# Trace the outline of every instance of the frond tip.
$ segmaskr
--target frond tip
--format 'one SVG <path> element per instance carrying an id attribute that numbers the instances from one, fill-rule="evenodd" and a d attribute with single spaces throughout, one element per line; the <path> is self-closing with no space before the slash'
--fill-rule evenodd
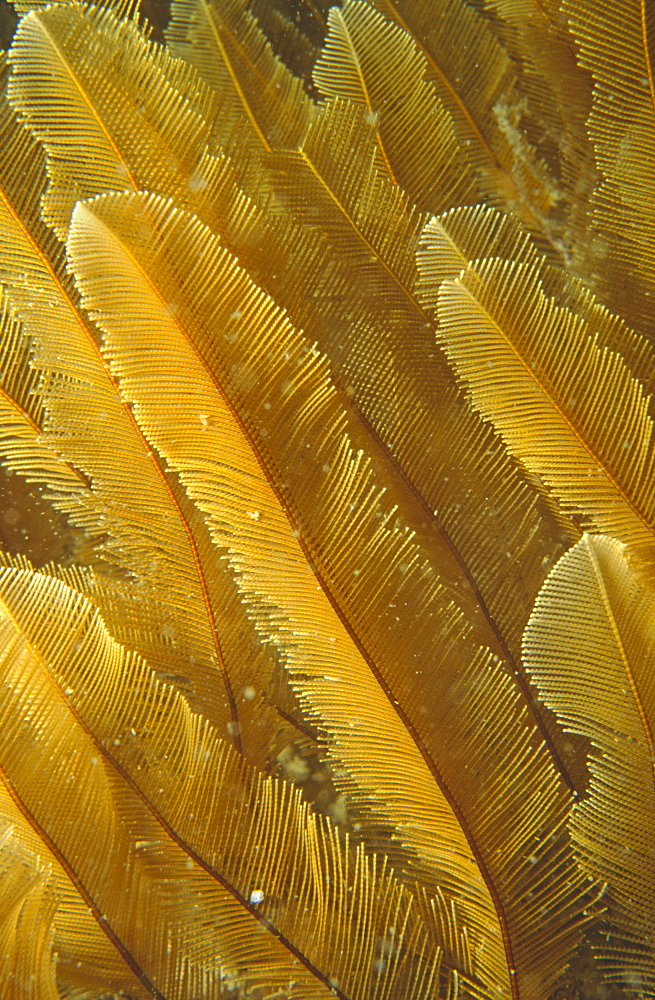
<path id="1" fill-rule="evenodd" d="M 650 830 L 655 820 L 655 623 L 652 618 L 655 596 L 643 577 L 631 565 L 624 545 L 614 539 L 586 534 L 558 563 L 544 584 L 525 632 L 524 651 L 527 666 L 544 699 L 569 731 L 585 736 L 592 742 L 589 763 L 591 778 L 588 797 L 573 807 L 569 823 L 581 868 L 606 885 L 610 917 L 621 935 L 598 945 L 604 967 L 611 972 L 611 978 L 628 983 L 639 980 L 648 991 L 655 985 L 654 923 L 652 905 L 655 882 L 655 852 L 651 838 L 643 836 L 642 820 Z"/>

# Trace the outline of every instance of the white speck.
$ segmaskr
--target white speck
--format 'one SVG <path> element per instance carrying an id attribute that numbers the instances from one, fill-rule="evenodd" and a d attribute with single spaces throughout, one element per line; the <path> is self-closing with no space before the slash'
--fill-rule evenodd
<path id="1" fill-rule="evenodd" d="M 245 700 L 249 701 L 254 699 L 256 694 L 255 688 L 251 685 L 247 685 L 243 690 L 243 696 Z"/>
<path id="2" fill-rule="evenodd" d="M 208 185 L 207 179 L 201 174 L 196 172 L 189 178 L 187 186 L 189 190 L 193 193 L 206 189 Z"/>
<path id="3" fill-rule="evenodd" d="M 260 889 L 254 889 L 250 895 L 250 903 L 254 905 L 260 904 L 264 899 L 264 892 Z"/>
<path id="4" fill-rule="evenodd" d="M 248 517 L 256 521 L 260 520 L 261 515 L 259 511 L 247 511 L 246 513 Z"/>
<path id="5" fill-rule="evenodd" d="M 240 319 L 243 315 L 242 311 L 237 309 L 232 312 L 229 316 L 229 320 L 235 321 Z"/>

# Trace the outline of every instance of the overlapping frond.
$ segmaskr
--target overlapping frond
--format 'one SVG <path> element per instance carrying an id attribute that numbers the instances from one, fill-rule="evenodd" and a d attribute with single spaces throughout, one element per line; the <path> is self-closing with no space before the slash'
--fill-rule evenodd
<path id="1" fill-rule="evenodd" d="M 526 99 L 520 88 L 516 70 L 506 50 L 496 37 L 487 21 L 473 5 L 456 0 L 441 3 L 438 17 L 434 17 L 430 0 L 374 0 L 374 7 L 413 36 L 423 50 L 430 69 L 430 78 L 451 116 L 460 141 L 466 149 L 469 162 L 475 169 L 485 197 L 517 214 L 529 226 L 552 237 L 560 193 L 556 177 L 523 132 Z"/>
<path id="2" fill-rule="evenodd" d="M 601 939 L 597 947 L 611 979 L 638 985 L 649 996 L 655 982 L 655 968 L 653 896 L 655 889 L 655 852 L 650 834 L 655 820 L 655 698 L 653 594 L 631 565 L 624 546 L 614 539 L 586 535 L 556 564 L 539 595 L 524 637 L 526 663 L 545 698 L 568 728 L 589 738 L 593 747 L 590 761 L 591 779 L 588 797 L 573 808 L 570 825 L 582 867 L 607 884 L 606 898 L 615 932 Z"/>
<path id="3" fill-rule="evenodd" d="M 200 75 L 218 95 L 218 110 L 215 123 L 217 137 L 231 149 L 237 141 L 260 152 L 295 146 L 302 136 L 312 115 L 312 103 L 305 92 L 302 81 L 293 75 L 271 49 L 269 42 L 246 7 L 245 0 L 229 0 L 217 3 L 212 0 L 174 0 L 171 7 L 171 21 L 167 34 L 170 47 L 174 54 L 182 56 L 198 69 Z"/>
<path id="4" fill-rule="evenodd" d="M 103 199 L 78 210 L 70 239 L 70 252 L 86 302 L 107 334 L 106 352 L 137 417 L 153 447 L 163 454 L 203 513 L 215 544 L 225 551 L 244 601 L 259 633 L 274 645 L 307 717 L 328 734 L 327 747 L 341 773 L 340 783 L 362 826 L 390 829 L 401 857 L 409 853 L 409 873 L 459 896 L 475 952 L 481 933 L 491 934 L 495 917 L 482 879 L 476 886 L 466 857 L 468 845 L 417 747 L 366 660 L 365 653 L 335 604 L 332 581 L 319 572 L 325 565 L 316 544 L 314 572 L 306 563 L 313 524 L 304 521 L 305 504 L 288 504 L 280 494 L 278 441 L 259 433 L 262 412 L 295 452 L 306 445 L 292 421 L 300 409 L 301 423 L 334 421 L 333 393 L 319 355 L 306 349 L 286 320 L 206 230 L 160 201 Z M 302 471 L 308 490 L 337 496 L 342 509 L 354 503 L 375 551 L 393 541 L 387 524 L 371 520 L 376 496 L 362 455 L 352 448 L 342 416 L 319 454 L 321 484 L 308 463 Z M 149 348 L 154 328 L 168 339 L 169 361 L 156 361 Z M 177 285 L 171 261 L 195 258 L 183 285 Z M 108 275 L 118 293 L 115 310 L 106 311 L 104 285 Z M 171 317 L 162 298 L 163 289 L 174 290 L 178 309 Z M 496 981 L 502 981 L 502 958 L 488 957 Z M 248 364 L 234 356 L 236 345 L 250 346 Z M 214 353 L 223 343 L 230 353 L 218 367 Z M 143 238 L 137 219 L 151 223 L 151 239 Z M 411 559 L 410 536 L 395 547 Z M 167 419 L 161 420 L 162 392 L 167 399 Z M 363 741 L 370 749 L 365 763 L 358 749 Z M 435 860 L 428 845 L 442 843 Z M 260 331 L 264 322 L 269 334 L 263 342 Z M 273 389 L 276 383 L 287 387 L 281 395 Z"/>
<path id="5" fill-rule="evenodd" d="M 589 248 L 587 244 L 588 202 L 598 177 L 586 125 L 591 108 L 592 81 L 590 74 L 577 62 L 575 43 L 568 31 L 558 0 L 551 4 L 542 0 L 486 0 L 484 7 L 491 13 L 490 25 L 511 57 L 518 77 L 518 88 L 523 98 L 521 130 L 543 159 L 556 181 L 560 202 L 560 219 L 550 221 L 555 242 L 566 255 L 567 262 L 579 273 L 585 269 Z"/>
<path id="6" fill-rule="evenodd" d="M 653 248 L 655 244 L 653 225 L 653 143 L 655 139 L 655 72 L 653 38 L 653 11 L 647 0 L 631 0 L 619 5 L 604 0 L 600 3 L 564 0 L 562 8 L 579 49 L 581 62 L 594 79 L 593 108 L 588 120 L 588 128 L 601 177 L 592 198 L 595 267 L 604 280 L 603 294 L 637 330 L 653 340 L 651 297 L 653 293 Z"/>
<path id="7" fill-rule="evenodd" d="M 69 709 L 62 691 L 56 699 L 44 693 L 54 682 L 38 650 L 38 634 L 28 645 L 14 616 L 29 610 L 30 594 L 23 594 L 22 606 L 14 583 L 13 593 L 5 593 L 4 656 L 5 684 L 19 701 L 29 698 L 35 686 L 40 690 L 45 718 L 34 712 L 32 724 L 47 733 L 35 742 L 34 764 L 38 758 L 40 767 L 27 769 L 20 759 L 3 752 L 3 777 L 24 812 L 65 866 L 95 917 L 149 993 L 158 990 L 156 983 L 171 995 L 179 995 L 187 978 L 209 996 L 220 995 L 220 970 L 207 962 L 207 936 L 199 930 L 210 922 L 217 929 L 239 921 L 242 912 L 231 898 L 188 870 L 183 852 L 166 843 L 157 825 L 135 809 L 135 794 L 118 780 L 99 755 L 94 742 Z M 131 873 L 132 893 L 117 892 L 107 872 L 116 865 L 117 872 L 125 865 Z M 74 614 L 76 597 L 69 595 L 58 603 L 62 614 Z M 44 582 L 31 577 L 32 595 L 41 581 L 39 604 L 45 611 L 49 604 L 43 593 Z M 3 718 L 3 732 L 7 743 L 13 743 L 10 726 Z M 284 978 L 288 975 L 284 958 L 278 955 L 279 974 Z M 50 800 L 45 815 L 48 786 L 56 796 L 56 808 Z M 250 974 L 256 979 L 254 950 L 250 957 Z M 263 941 L 260 945 L 267 967 L 270 957 Z M 10 713 L 12 698 L 4 698 L 4 711 Z M 166 915 L 164 935 L 160 933 L 162 909 Z M 66 819 L 74 812 L 77 821 L 72 826 Z M 56 634 L 56 625 L 50 621 L 50 637 Z M 95 833 L 89 838 L 87 822 Z M 268 968 L 269 975 L 276 963 L 274 959 Z"/>
<path id="8" fill-rule="evenodd" d="M 247 8 L 270 43 L 276 55 L 289 69 L 292 73 L 303 81 L 306 89 L 311 90 L 311 72 L 320 52 L 318 44 L 324 34 L 325 25 L 321 13 L 315 8 L 307 8 L 302 4 L 293 7 L 287 2 L 271 3 L 266 0 L 252 0 L 248 4 Z"/>
<path id="9" fill-rule="evenodd" d="M 173 0 L 165 45 L 148 41 L 147 3 L 16 0 L 22 18 L 0 79 L 0 772 L 0 994 L 12 999 L 319 1000 L 643 1000 L 655 994 L 653 891 L 653 437 L 655 370 L 650 334 L 651 234 L 650 163 L 652 13 L 644 2 L 565 0 L 343 0 Z"/>
<path id="10" fill-rule="evenodd" d="M 44 143 L 48 154 L 48 188 L 43 200 L 42 217 L 62 239 L 66 234 L 71 212 L 76 200 L 109 190 L 124 190 L 145 186 L 172 194 L 184 201 L 196 164 L 207 143 L 214 101 L 210 89 L 203 86 L 191 68 L 146 40 L 136 26 L 127 20 L 118 20 L 111 9 L 66 5 L 29 12 L 20 23 L 9 56 L 13 68 L 8 89 L 10 102 L 27 119 L 31 131 Z"/>
<path id="11" fill-rule="evenodd" d="M 104 558 L 142 582 L 129 596 L 119 583 L 112 589 L 111 605 L 105 607 L 123 637 L 145 653 L 153 652 L 171 674 L 190 687 L 195 704 L 219 725 L 231 727 L 238 743 L 240 718 L 235 699 L 244 685 L 229 680 L 229 661 L 249 661 L 258 694 L 256 701 L 241 701 L 240 710 L 247 715 L 265 712 L 260 696 L 273 669 L 271 660 L 248 629 L 244 631 L 234 589 L 221 570 L 219 558 L 197 518 L 147 442 L 118 393 L 116 383 L 98 349 L 96 330 L 79 308 L 64 267 L 59 243 L 48 253 L 52 239 L 32 204 L 21 205 L 19 177 L 9 174 L 5 191 L 6 221 L 0 255 L 0 271 L 12 281 L 12 290 L 26 332 L 33 344 L 33 363 L 39 371 L 39 394 L 45 411 L 42 423 L 49 447 L 76 471 L 84 484 L 93 483 L 93 491 L 85 490 L 83 504 L 78 494 L 57 497 L 57 508 L 92 536 L 105 538 Z M 221 625 L 229 614 L 238 618 L 225 635 Z M 252 752 L 262 757 L 266 752 L 257 742 L 254 728 Z M 7 135 L 18 128 L 7 116 Z M 103 431 L 108 423 L 115 429 L 109 440 Z M 58 481 L 53 473 L 46 479 L 54 488 Z M 223 694 L 214 681 L 222 675 Z M 19 455 L 11 467 L 20 472 Z"/>
<path id="12" fill-rule="evenodd" d="M 79 472 L 60 460 L 41 440 L 41 429 L 42 406 L 34 391 L 36 373 L 28 366 L 29 343 L 23 333 L 21 323 L 4 294 L 0 299 L 0 361 L 4 377 L 0 389 L 0 448 L 6 468 L 29 482 L 48 483 L 48 488 L 56 493 L 77 499 L 82 491 L 87 492 L 87 482 Z M 13 363 L 17 360 L 23 362 L 19 367 Z"/>
<path id="13" fill-rule="evenodd" d="M 4 870 L 9 878 L 5 891 L 12 893 L 16 904 L 7 914 L 3 952 L 5 978 L 3 986 L 8 996 L 19 996 L 33 988 L 35 997 L 46 996 L 60 997 L 59 987 L 66 982 L 72 991 L 100 992 L 108 989 L 119 995 L 123 993 L 141 1000 L 149 996 L 98 925 L 60 863 L 28 821 L 3 781 L 0 785 L 0 809 L 7 855 L 3 857 Z M 39 921 L 41 933 L 40 973 L 33 979 L 34 965 L 25 976 L 19 962 L 29 960 L 31 928 L 34 920 Z M 15 560 L 17 568 L 25 569 L 29 564 Z"/>
<path id="14" fill-rule="evenodd" d="M 292 786 L 254 773 L 204 719 L 190 712 L 184 697 L 157 679 L 148 665 L 113 642 L 95 608 L 57 579 L 8 566 L 1 581 L 5 628 L 16 633 L 16 640 L 7 644 L 4 665 L 10 679 L 19 668 L 23 679 L 15 696 L 29 697 L 30 685 L 52 686 L 58 697 L 48 699 L 48 712 L 57 714 L 47 731 L 66 730 L 69 753 L 57 759 L 49 742 L 42 737 L 43 768 L 32 780 L 8 754 L 3 756 L 7 784 L 32 824 L 40 826 L 40 812 L 46 808 L 43 787 L 63 767 L 65 793 L 58 784 L 59 810 L 49 809 L 46 835 L 101 927 L 145 985 L 167 996 L 185 995 L 190 983 L 202 984 L 203 996 L 218 996 L 231 977 L 245 975 L 255 989 L 260 979 L 285 985 L 291 996 L 356 995 L 392 996 L 395 982 L 418 997 L 439 996 L 440 947 L 430 942 L 411 894 L 361 848 L 351 851 L 324 819 L 308 815 L 307 806 Z M 108 865 L 120 877 L 121 861 L 131 869 L 131 893 L 117 892 L 107 875 Z M 98 831 L 93 852 L 82 847 L 88 822 Z M 74 801 L 79 829 L 69 832 L 64 818 Z M 193 920 L 184 919 L 185 891 L 195 900 Z M 363 909 L 371 915 L 353 934 L 353 922 Z M 379 961 L 379 940 L 390 940 L 390 951 Z M 188 875 L 175 878 L 175 868 L 181 865 Z M 201 928 L 214 926 L 213 941 Z M 157 871 L 168 872 L 159 885 Z M 167 934 L 158 933 L 165 918 Z"/>
<path id="15" fill-rule="evenodd" d="M 621 355 L 604 343 L 586 317 L 546 293 L 541 279 L 542 261 L 522 260 L 519 247 L 512 259 L 497 257 L 471 261 L 459 276 L 431 284 L 431 258 L 441 258 L 443 243 L 450 252 L 450 243 L 438 221 L 427 225 L 423 241 L 425 300 L 433 309 L 439 325 L 438 335 L 460 380 L 466 387 L 477 410 L 497 427 L 511 451 L 553 491 L 565 507 L 582 523 L 619 538 L 653 559 L 653 436 L 648 397 Z"/>
<path id="16" fill-rule="evenodd" d="M 59 901 L 52 885 L 51 873 L 38 856 L 30 855 L 10 824 L 6 825 L 0 837 L 0 904 L 2 915 L 0 926 L 0 986 L 4 995 L 10 1000 L 22 995 L 35 998 L 42 997 L 46 1000 L 58 1000 L 59 994 L 56 985 L 56 957 L 53 953 L 54 915 Z M 30 984 L 26 992 L 25 983 Z"/>
<path id="17" fill-rule="evenodd" d="M 409 210 L 400 191 L 375 169 L 375 140 L 355 109 L 337 100 L 332 102 L 312 127 L 298 154 L 282 154 L 276 161 L 278 190 L 301 223 L 317 228 L 311 205 L 318 205 L 330 263 L 342 259 L 350 262 L 335 288 L 344 288 L 335 301 L 317 301 L 322 316 L 331 320 L 306 325 L 330 360 L 335 378 L 345 391 L 376 452 L 381 446 L 393 479 L 399 486 L 412 528 L 430 526 L 433 546 L 442 543 L 437 572 L 454 583 L 457 603 L 465 609 L 468 586 L 474 591 L 487 621 L 486 629 L 475 612 L 478 639 L 506 657 L 516 675 L 521 671 L 512 652 L 518 649 L 520 634 L 543 577 L 544 566 L 566 538 L 566 529 L 514 469 L 508 470 L 502 448 L 457 393 L 451 375 L 434 348 L 435 328 L 430 314 L 417 299 L 415 253 L 422 217 Z M 486 553 L 469 543 L 480 514 L 481 497 L 486 515 L 503 523 L 497 534 L 489 531 L 489 545 L 502 538 L 502 550 Z M 545 545 L 539 554 L 524 552 L 524 565 L 534 568 L 518 578 L 503 571 L 513 546 L 526 550 L 534 544 Z M 488 504 L 495 476 L 515 482 L 517 492 L 505 493 L 508 507 L 500 508 Z M 297 269 L 311 281 L 312 258 L 288 250 Z M 508 239 L 501 224 L 489 239 Z M 381 205 L 388 221 L 386 231 L 380 231 Z M 465 481 L 449 470 L 470 469 Z M 395 604 L 395 598 L 388 596 L 387 608 Z M 528 527 L 541 521 L 539 532 Z M 477 458 L 472 441 L 481 449 Z M 489 567 L 496 565 L 495 579 Z"/>
<path id="18" fill-rule="evenodd" d="M 365 120 L 376 129 L 382 168 L 404 188 L 412 202 L 422 209 L 435 212 L 475 200 L 474 184 L 466 160 L 458 146 L 453 124 L 429 77 L 429 64 L 408 34 L 361 0 L 347 0 L 342 8 L 332 8 L 329 17 L 329 31 L 319 60 L 313 72 L 313 79 L 320 91 L 330 97 L 339 96 L 353 101 L 363 108 Z"/>
<path id="19" fill-rule="evenodd" d="M 327 596 L 340 608 L 341 629 L 332 621 L 324 642 L 338 654 L 340 633 L 353 640 L 359 655 L 345 674 L 357 689 L 368 675 L 373 683 L 357 710 L 354 692 L 342 700 L 316 686 L 325 669 L 316 655 L 303 654 L 296 669 L 291 658 L 285 666 L 306 708 L 334 732 L 339 764 L 352 774 L 346 786 L 354 806 L 362 795 L 372 813 L 381 806 L 373 792 L 385 788 L 382 798 L 388 802 L 396 786 L 407 797 L 398 773 L 388 782 L 392 766 L 380 747 L 372 753 L 373 730 L 364 740 L 371 746 L 366 775 L 359 768 L 359 741 L 374 697 L 387 721 L 382 729 L 396 731 L 393 704 L 410 734 L 404 773 L 414 756 L 417 779 L 425 764 L 454 807 L 496 901 L 502 922 L 518 928 L 510 963 L 526 979 L 557 975 L 567 960 L 548 948 L 548 955 L 518 929 L 531 923 L 520 911 L 544 890 L 560 897 L 560 905 L 575 908 L 588 886 L 576 878 L 562 825 L 567 796 L 547 755 L 540 752 L 520 697 L 488 651 L 477 649 L 453 598 L 428 563 L 424 545 L 399 529 L 393 507 L 380 519 L 385 507 L 370 470 L 348 440 L 346 417 L 319 359 L 271 312 L 272 308 L 207 233 L 161 203 L 104 199 L 79 212 L 79 233 L 74 227 L 70 251 L 83 288 L 87 279 L 94 294 L 86 304 L 96 307 L 107 301 L 103 287 L 123 273 L 125 303 L 116 298 L 117 310 L 97 316 L 108 333 L 107 350 L 113 358 L 119 324 L 125 324 L 118 371 L 135 413 L 158 451 L 176 447 L 153 402 L 174 384 L 187 350 L 183 340 L 166 368 L 155 367 L 149 382 L 149 327 L 165 330 L 162 289 L 173 290 L 178 309 L 167 329 L 178 327 L 200 354 L 201 364 L 243 426 L 256 459 L 289 514 L 279 522 L 292 545 L 296 565 L 302 568 L 301 548 L 292 542 L 296 532 Z M 553 825 L 547 852 L 556 840 L 561 880 L 543 886 L 538 849 L 529 870 L 536 889 L 516 910 L 510 880 L 488 813 L 476 805 L 466 768 L 490 754 L 488 744 L 451 738 L 445 755 L 442 740 L 448 707 L 461 713 L 463 692 L 475 676 L 481 691 L 503 691 L 497 718 L 485 701 L 485 725 L 512 742 L 517 769 L 516 792 L 497 803 L 523 818 L 516 825 L 516 838 L 531 844 L 536 827 L 542 828 L 546 801 Z M 245 597 L 278 593 L 272 570 L 257 583 L 267 561 L 265 550 L 252 555 L 243 541 L 235 559 Z M 192 497 L 206 509 L 221 479 L 206 457 L 198 471 L 179 467 Z M 179 429 L 179 454 L 193 455 L 192 436 L 197 414 L 185 416 L 192 389 L 179 387 L 166 409 L 174 413 L 176 397 L 182 408 L 172 425 Z M 208 455 L 217 455 L 218 440 L 229 441 L 223 419 L 209 404 L 210 396 L 199 404 L 208 412 Z M 265 530 L 274 530 L 276 504 L 266 492 L 259 500 L 253 493 L 251 518 Z M 299 613 L 286 599 L 294 565 L 286 562 L 280 576 L 285 591 L 276 600 L 285 620 Z M 305 440 L 315 439 L 320 427 L 333 427 L 315 455 L 307 455 Z M 410 676 L 399 669 L 400 649 L 412 644 L 414 669 Z M 401 577 L 373 581 L 380 567 L 403 563 Z M 188 261 L 187 281 L 179 286 L 170 261 Z M 411 629 L 398 620 L 397 607 L 413 608 Z M 212 528 L 220 545 L 236 545 L 234 527 L 227 538 Z M 338 661 L 326 668 L 333 684 L 341 677 Z M 284 557 L 283 535 L 271 547 L 278 561 Z M 348 732 L 356 718 L 357 742 L 349 747 Z M 137 358 L 137 379 L 122 367 Z M 153 226 L 149 239 L 141 235 L 140 220 Z M 562 948 L 575 947 L 575 924 Z M 140 320 L 134 308 L 147 299 L 149 305 Z M 259 332 L 266 313 L 269 336 L 263 341 Z M 498 774 L 506 774 L 506 756 L 498 758 Z M 302 604 L 308 608 L 314 584 L 310 584 Z M 378 758 L 381 766 L 373 780 L 373 762 Z M 225 500 L 220 506 L 222 520 L 228 517 Z M 319 620 L 314 612 L 311 630 L 315 634 Z M 393 756 L 398 759 L 400 745 L 396 736 Z M 212 420 L 218 439 L 211 446 Z M 234 484 L 229 494 L 237 498 L 241 492 Z M 509 701 L 516 721 L 509 725 Z M 251 492 L 257 468 L 251 465 Z M 469 703 L 472 722 L 478 707 Z M 415 826 L 421 813 L 413 806 Z M 293 630 L 306 635 L 308 625 Z M 307 665 L 317 661 L 317 675 Z M 287 386 L 280 396 L 273 387 Z"/>

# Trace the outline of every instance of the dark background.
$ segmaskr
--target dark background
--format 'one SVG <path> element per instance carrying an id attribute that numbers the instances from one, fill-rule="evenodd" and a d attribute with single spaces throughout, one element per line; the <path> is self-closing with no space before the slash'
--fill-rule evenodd
<path id="1" fill-rule="evenodd" d="M 16 21 L 16 17 L 10 4 L 5 0 L 0 0 L 0 48 L 6 49 L 9 45 Z"/>
<path id="2" fill-rule="evenodd" d="M 160 41 L 163 41 L 163 30 L 167 24 L 169 9 L 169 0 L 142 0 L 141 11 L 151 24 L 153 29 L 152 37 Z M 0 48 L 7 49 L 10 43 L 17 18 L 10 3 L 6 0 L 0 0 Z"/>
<path id="3" fill-rule="evenodd" d="M 326 15 L 330 7 L 339 4 L 341 0 L 265 0 L 265 6 L 272 10 L 277 10 L 286 19 L 300 28 L 315 44 L 320 45 L 323 37 Z M 170 0 L 141 0 L 140 9 L 152 26 L 152 37 L 159 41 L 163 41 L 163 31 L 167 23 Z M 5 49 L 9 46 L 17 18 L 8 0 L 0 0 L 0 48 Z M 248 6 L 253 7 L 253 12 L 260 13 L 257 9 L 262 0 L 250 0 Z"/>

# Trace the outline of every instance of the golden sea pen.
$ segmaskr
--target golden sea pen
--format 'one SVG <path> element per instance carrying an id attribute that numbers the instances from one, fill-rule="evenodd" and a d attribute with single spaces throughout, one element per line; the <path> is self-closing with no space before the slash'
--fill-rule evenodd
<path id="1" fill-rule="evenodd" d="M 0 129 L 0 995 L 37 1000 L 292 1000 L 644 1000 L 655 995 L 653 787 L 653 337 L 648 302 L 653 212 L 648 193 L 652 14 L 646 3 L 573 0 L 175 0 L 156 42 L 136 3 L 16 0 L 20 20 L 2 66 Z"/>

